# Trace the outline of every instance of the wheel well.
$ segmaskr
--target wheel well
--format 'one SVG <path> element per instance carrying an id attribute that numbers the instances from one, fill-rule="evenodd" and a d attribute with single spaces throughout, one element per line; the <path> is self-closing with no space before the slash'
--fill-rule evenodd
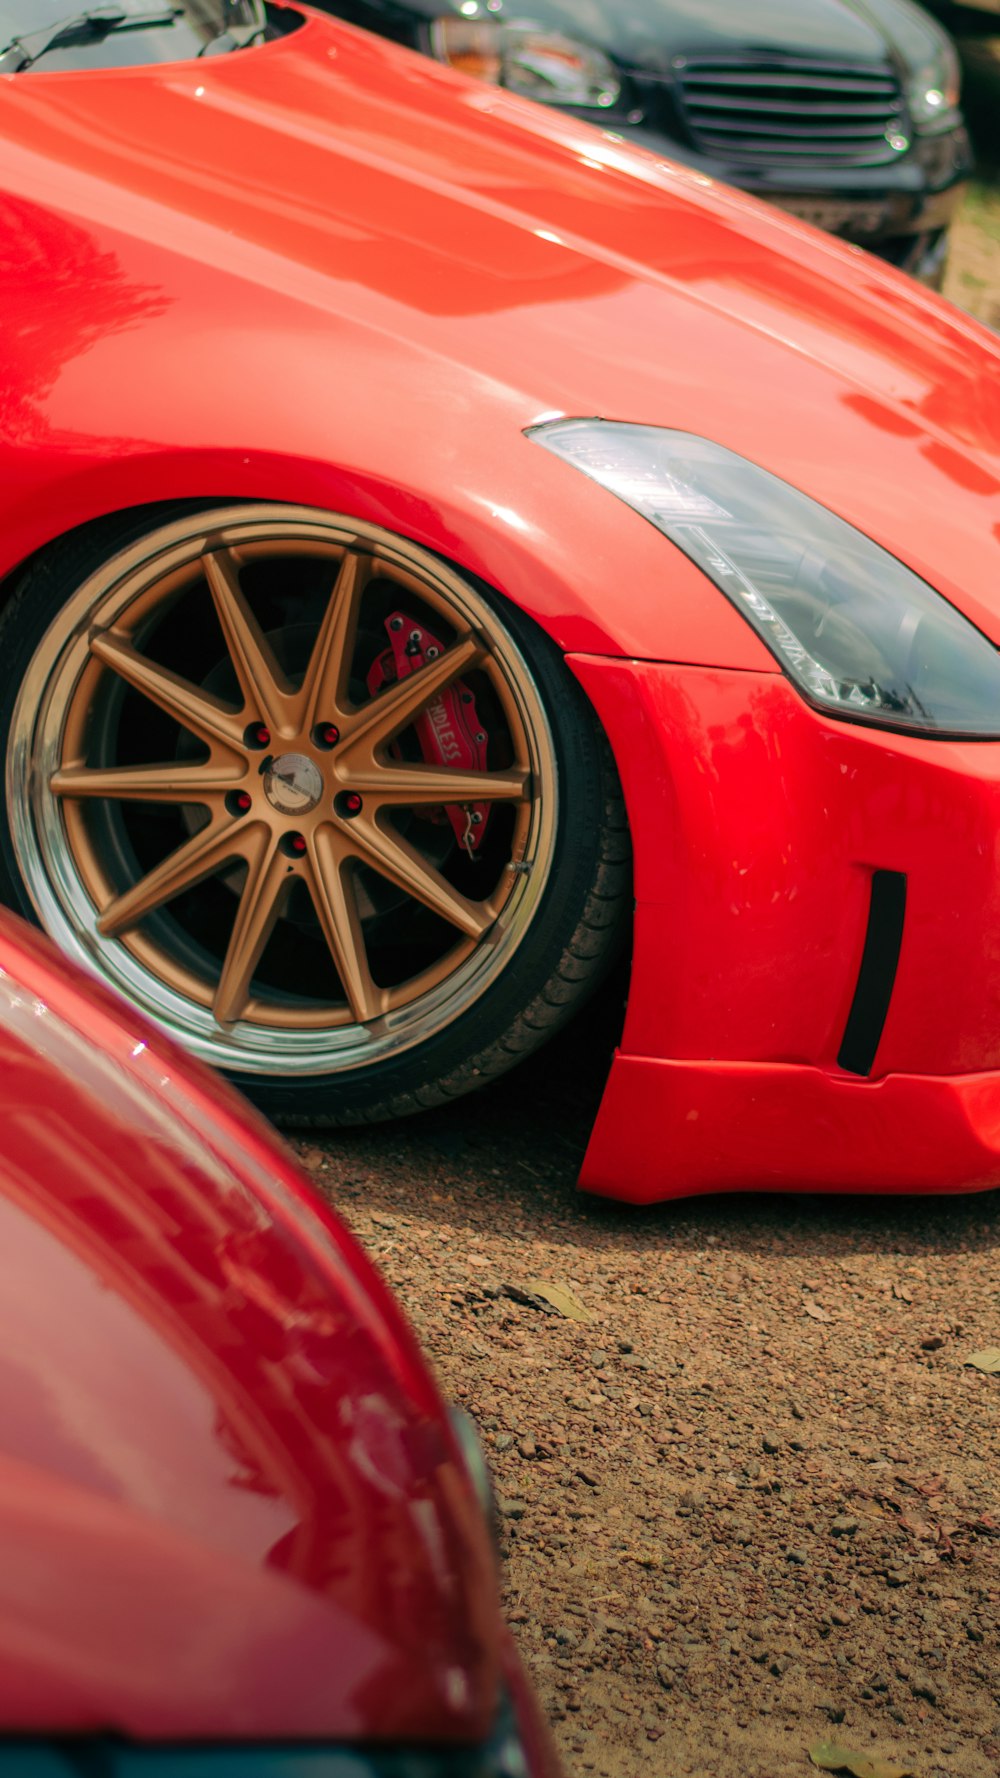
<path id="1" fill-rule="evenodd" d="M 184 500 L 162 500 L 120 509 L 97 516 L 50 538 L 12 568 L 0 580 L 0 609 L 4 608 L 18 585 L 27 573 L 54 550 L 76 543 L 85 546 L 92 540 L 99 541 L 104 537 L 112 549 L 118 540 L 126 540 L 134 532 L 155 524 L 162 518 L 245 500 L 245 496 L 237 497 L 220 495 L 209 498 L 192 498 Z"/>

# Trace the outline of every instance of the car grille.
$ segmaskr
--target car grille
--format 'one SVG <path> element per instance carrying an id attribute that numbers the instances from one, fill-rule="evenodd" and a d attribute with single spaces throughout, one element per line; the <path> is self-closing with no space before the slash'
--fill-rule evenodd
<path id="1" fill-rule="evenodd" d="M 894 160 L 908 142 L 901 133 L 905 119 L 902 93 L 893 67 L 829 62 L 789 56 L 761 58 L 723 55 L 676 58 L 673 67 L 684 117 L 695 148 L 741 164 L 792 164 L 812 167 L 875 166 Z"/>

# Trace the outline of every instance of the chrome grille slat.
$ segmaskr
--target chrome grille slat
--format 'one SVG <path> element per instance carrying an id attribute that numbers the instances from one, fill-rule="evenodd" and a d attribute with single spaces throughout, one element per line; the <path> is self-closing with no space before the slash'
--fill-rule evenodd
<path id="1" fill-rule="evenodd" d="M 773 163 L 780 159 L 787 165 L 801 166 L 806 170 L 832 166 L 877 166 L 896 159 L 896 154 L 887 143 L 881 145 L 885 151 L 847 158 L 837 146 L 813 149 L 807 156 L 800 145 L 783 144 L 769 139 L 756 145 L 741 143 L 738 152 L 732 152 L 732 141 L 704 142 L 703 147 L 709 152 L 713 151 L 728 159 L 752 161 L 756 164 Z"/>
<path id="2" fill-rule="evenodd" d="M 893 68 L 886 65 L 868 67 L 796 57 L 727 56 L 678 58 L 674 74 L 684 117 L 694 146 L 741 163 L 758 164 L 778 158 L 808 166 L 876 166 L 895 159 L 898 151 L 888 139 L 898 134 L 905 122 L 902 93 Z"/>
<path id="3" fill-rule="evenodd" d="M 769 108 L 773 116 L 800 116 L 806 119 L 823 118 L 873 119 L 878 121 L 883 129 L 887 110 L 884 104 L 861 104 L 849 107 L 840 103 L 772 101 Z M 715 112 L 742 111 L 744 107 L 742 100 L 712 95 L 699 100 L 700 109 Z"/>
<path id="4" fill-rule="evenodd" d="M 694 87 L 719 87 L 735 89 L 771 89 L 780 90 L 791 85 L 805 89 L 846 94 L 877 94 L 889 96 L 897 89 L 893 80 L 869 82 L 806 75 L 783 69 L 780 73 L 765 71 L 748 74 L 717 73 L 703 74 L 688 69 L 684 76 L 685 84 Z"/>
<path id="5" fill-rule="evenodd" d="M 838 139 L 861 140 L 872 140 L 884 136 L 884 129 L 863 124 L 839 124 L 828 128 L 820 124 L 797 129 L 792 125 L 785 126 L 777 121 L 769 119 L 765 131 L 760 121 L 731 120 L 717 119 L 712 127 L 719 133 L 748 134 L 790 138 L 804 142 L 814 140 L 818 142 Z"/>

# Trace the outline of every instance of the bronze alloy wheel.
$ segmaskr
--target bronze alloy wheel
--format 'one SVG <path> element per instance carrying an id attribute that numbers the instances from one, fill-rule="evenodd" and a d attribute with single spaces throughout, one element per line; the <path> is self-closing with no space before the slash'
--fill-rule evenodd
<path id="1" fill-rule="evenodd" d="M 564 788 L 544 681 L 556 671 L 544 639 L 542 676 L 513 635 L 527 623 L 415 545 L 369 526 L 300 508 L 243 506 L 187 514 L 110 553 L 72 588 L 48 565 L 60 602 L 39 640 L 24 619 L 53 600 L 52 588 L 23 587 L 3 619 L 27 659 L 9 721 L 6 792 L 16 887 L 51 935 L 198 1054 L 249 1081 L 293 1084 L 354 1075 L 353 1104 L 372 1099 L 357 1076 L 375 1069 L 375 1102 L 433 1083 L 424 1069 L 395 1080 L 391 1063 L 464 1024 L 531 944 L 557 859 Z M 487 1024 L 437 1064 L 451 1074 L 479 1043 L 503 1037 Z M 315 1095 L 305 1094 L 300 1109 L 319 1116 Z"/>

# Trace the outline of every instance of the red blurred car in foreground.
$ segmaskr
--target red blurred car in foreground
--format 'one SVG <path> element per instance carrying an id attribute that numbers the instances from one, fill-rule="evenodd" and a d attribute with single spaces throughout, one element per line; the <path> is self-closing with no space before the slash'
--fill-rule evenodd
<path id="1" fill-rule="evenodd" d="M 237 1096 L 58 958 L 45 941 L 5 914 L 0 919 L 0 1046 L 4 1140 L 0 1169 L 0 1767 L 7 1778 L 70 1778 L 84 1769 L 114 1778 L 556 1778 L 556 1764 L 501 1625 L 488 1523 L 461 1445 L 408 1329 L 360 1250 Z"/>
<path id="2" fill-rule="evenodd" d="M 3 893 L 167 1030 L 241 1081 L 271 1114 L 294 1123 L 371 1120 L 447 1101 L 529 1054 L 587 995 L 631 931 L 633 969 L 625 1028 L 582 1173 L 585 1188 L 637 1200 L 738 1186 L 949 1191 L 1000 1183 L 1000 347 L 991 335 L 883 266 L 711 182 L 330 19 L 272 6 L 285 33 L 263 44 L 164 65 L 47 73 L 45 58 L 0 80 L 0 273 L 4 318 L 0 404 L 1 744 L 6 758 Z"/>

